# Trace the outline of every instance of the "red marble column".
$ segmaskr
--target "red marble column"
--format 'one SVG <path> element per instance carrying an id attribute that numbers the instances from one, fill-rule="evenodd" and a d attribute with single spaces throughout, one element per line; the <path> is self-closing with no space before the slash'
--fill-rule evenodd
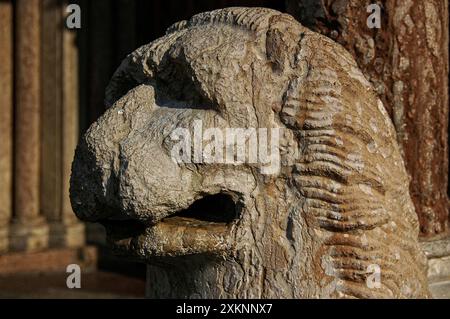
<path id="1" fill-rule="evenodd" d="M 375 1 L 367 0 L 327 1 L 287 0 L 287 11 L 293 15 L 304 25 L 333 39 L 344 46 L 354 57 L 367 79 L 371 81 L 377 91 L 393 121 L 408 173 L 411 177 L 410 191 L 420 223 L 421 236 L 425 238 L 434 238 L 447 237 L 450 231 L 449 222 L 449 210 L 447 190 L 448 184 L 448 118 L 449 114 L 448 91 L 449 51 L 448 0 L 410 0 L 389 0 Z M 373 3 L 377 3 L 381 6 L 380 17 L 381 23 L 380 28 L 369 28 L 366 23 L 369 16 L 368 6 Z"/>

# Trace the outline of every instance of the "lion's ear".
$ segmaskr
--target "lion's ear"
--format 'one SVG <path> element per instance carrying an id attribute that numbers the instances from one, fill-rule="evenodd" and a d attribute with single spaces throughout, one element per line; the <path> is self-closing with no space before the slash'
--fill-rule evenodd
<path id="1" fill-rule="evenodd" d="M 303 32 L 303 28 L 298 22 L 292 23 L 293 18 L 285 14 L 277 15 L 270 18 L 268 29 L 266 33 L 266 52 L 267 58 L 273 65 L 274 71 L 279 72 L 284 72 L 288 67 L 295 68 L 295 54 L 299 41 Z"/>
<path id="2" fill-rule="evenodd" d="M 303 125 L 305 119 L 300 116 L 301 112 L 300 98 L 301 94 L 302 86 L 301 88 L 302 78 L 298 77 L 290 81 L 287 89 L 283 97 L 282 105 L 280 113 L 280 118 L 283 123 L 289 128 L 294 129 L 301 129 Z"/>

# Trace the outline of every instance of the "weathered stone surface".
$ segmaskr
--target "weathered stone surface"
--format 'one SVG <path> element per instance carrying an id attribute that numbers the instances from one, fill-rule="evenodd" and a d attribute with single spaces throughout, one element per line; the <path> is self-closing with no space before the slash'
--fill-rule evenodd
<path id="1" fill-rule="evenodd" d="M 153 297 L 306 298 L 321 297 L 427 297 L 426 259 L 418 244 L 418 220 L 408 192 L 408 179 L 396 140 L 394 127 L 376 93 L 357 67 L 349 53 L 332 41 L 303 27 L 290 16 L 268 9 L 228 8 L 197 15 L 170 28 L 167 35 L 137 50 L 126 58 L 113 77 L 106 92 L 107 111 L 88 131 L 78 146 L 72 169 L 71 198 L 75 213 L 83 220 L 101 222 L 106 227 L 110 244 L 118 253 L 148 262 L 148 296 Z M 171 154 L 175 143 L 170 135 L 179 127 L 194 132 L 196 120 L 201 120 L 204 128 L 258 128 L 279 129 L 280 170 L 267 175 L 261 163 L 226 164 L 222 163 L 177 163 Z M 375 288 L 368 283 L 375 265 L 381 272 L 381 282 Z"/>
<path id="2" fill-rule="evenodd" d="M 450 256 L 445 256 L 447 257 L 431 258 L 428 262 L 428 277 L 430 282 L 434 282 L 439 280 L 441 278 L 450 278 Z"/>
<path id="3" fill-rule="evenodd" d="M 441 281 L 435 282 L 430 284 L 430 292 L 435 299 L 450 299 L 450 278 L 446 278 L 446 281 L 445 279 Z"/>
<path id="4" fill-rule="evenodd" d="M 428 259 L 428 279 L 430 292 L 433 298 L 449 298 L 450 294 L 450 239 L 446 238 L 440 240 L 424 241 L 420 243 L 424 252 Z"/>
<path id="5" fill-rule="evenodd" d="M 438 258 L 448 256 L 450 256 L 450 238 L 446 238 L 444 239 L 428 241 L 422 241 L 421 243 L 422 249 L 427 257 L 429 259 L 434 258 Z"/>
<path id="6" fill-rule="evenodd" d="M 421 237 L 431 237 L 448 234 L 449 227 L 448 190 L 448 70 L 449 52 L 448 0 L 377 0 L 286 0 L 288 12 L 292 14 L 304 25 L 333 39 L 344 46 L 353 56 L 364 74 L 373 85 L 392 119 L 397 132 L 397 136 L 407 170 L 411 177 L 410 191 L 420 223 Z M 379 4 L 381 28 L 369 28 L 367 24 L 368 17 L 375 11 L 367 8 L 372 4 Z"/>

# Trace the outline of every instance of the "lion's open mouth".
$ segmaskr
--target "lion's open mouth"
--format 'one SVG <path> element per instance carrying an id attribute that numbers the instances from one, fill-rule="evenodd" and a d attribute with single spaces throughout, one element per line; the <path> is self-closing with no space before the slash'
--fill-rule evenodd
<path id="1" fill-rule="evenodd" d="M 228 224 L 238 218 L 238 211 L 236 203 L 231 196 L 232 195 L 221 193 L 212 195 L 208 195 L 198 200 L 197 200 L 186 209 L 179 211 L 172 215 L 163 219 L 162 222 L 167 222 L 174 223 L 178 222 L 182 224 L 186 223 L 193 224 L 217 223 Z"/>
<path id="2" fill-rule="evenodd" d="M 103 220 L 99 222 L 106 228 L 109 243 L 118 254 L 134 255 L 144 248 L 147 256 L 150 254 L 154 256 L 165 255 L 182 255 L 198 253 L 213 253 L 221 251 L 226 243 L 233 225 L 240 218 L 240 205 L 230 194 L 220 193 L 212 195 L 208 195 L 197 200 L 184 210 L 177 211 L 152 226 L 136 220 Z"/>

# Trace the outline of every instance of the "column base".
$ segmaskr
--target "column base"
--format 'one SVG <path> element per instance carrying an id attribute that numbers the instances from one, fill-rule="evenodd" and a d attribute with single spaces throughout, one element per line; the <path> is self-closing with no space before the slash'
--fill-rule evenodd
<path id="1" fill-rule="evenodd" d="M 9 249 L 9 225 L 7 225 L 3 227 L 0 226 L 0 254 L 6 253 Z"/>
<path id="2" fill-rule="evenodd" d="M 17 252 L 0 255 L 0 276 L 12 274 L 36 272 L 65 272 L 68 264 L 78 264 L 81 268 L 83 273 L 97 268 L 97 248 L 93 246 L 86 246 L 79 248 L 69 248 L 47 249 L 37 252 Z"/>
<path id="3" fill-rule="evenodd" d="M 13 222 L 10 227 L 9 242 L 9 251 L 22 251 L 29 252 L 42 250 L 48 247 L 49 237 L 49 228 L 47 224 L 42 219 L 37 222 L 24 224 L 19 222 Z"/>
<path id="4" fill-rule="evenodd" d="M 50 247 L 54 247 L 75 248 L 83 247 L 85 244 L 85 226 L 82 222 L 74 221 L 69 223 L 59 222 L 51 222 L 49 225 L 49 243 Z"/>

